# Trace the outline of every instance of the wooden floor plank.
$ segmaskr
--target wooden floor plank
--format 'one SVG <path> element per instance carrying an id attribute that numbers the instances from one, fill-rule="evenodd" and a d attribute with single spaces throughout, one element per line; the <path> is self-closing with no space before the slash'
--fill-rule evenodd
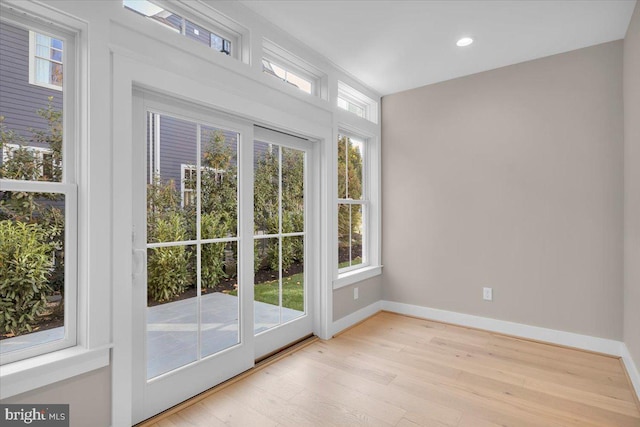
<path id="1" fill-rule="evenodd" d="M 268 426 L 340 426 L 363 425 L 407 427 L 417 426 L 452 427 L 640 427 L 640 412 L 622 364 L 618 358 L 427 320 L 381 312 L 329 341 L 319 341 L 291 354 L 178 412 L 149 424 L 155 427 L 235 425 Z"/>

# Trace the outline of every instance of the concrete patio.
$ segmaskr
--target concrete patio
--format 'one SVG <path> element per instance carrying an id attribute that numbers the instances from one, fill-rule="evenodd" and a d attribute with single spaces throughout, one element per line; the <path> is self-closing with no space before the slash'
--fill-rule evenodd
<path id="1" fill-rule="evenodd" d="M 192 298 L 147 308 L 147 340 L 148 345 L 147 378 L 152 378 L 197 360 L 197 298 Z M 238 297 L 223 293 L 214 293 L 201 296 L 201 356 L 206 357 L 238 343 Z M 254 332 L 258 333 L 301 316 L 304 312 L 255 301 L 254 306 Z"/>
<path id="2" fill-rule="evenodd" d="M 198 330 L 197 317 L 198 309 L 197 298 L 192 298 L 149 307 L 147 311 L 147 378 L 152 378 L 197 360 L 197 336 Z M 201 296 L 201 356 L 206 357 L 238 343 L 238 297 L 221 293 L 212 293 Z M 255 301 L 254 306 L 254 330 L 256 334 L 278 325 L 302 316 L 304 312 Z M 1 340 L 0 350 L 2 354 L 57 340 L 64 338 L 64 326 Z"/>

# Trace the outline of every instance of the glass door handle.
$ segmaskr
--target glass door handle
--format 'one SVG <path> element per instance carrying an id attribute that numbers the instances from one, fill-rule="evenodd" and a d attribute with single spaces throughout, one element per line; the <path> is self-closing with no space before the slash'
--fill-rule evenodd
<path id="1" fill-rule="evenodd" d="M 147 251 L 144 249 L 134 249 L 133 253 L 132 274 L 134 279 L 138 279 L 142 277 L 145 271 L 147 262 Z"/>

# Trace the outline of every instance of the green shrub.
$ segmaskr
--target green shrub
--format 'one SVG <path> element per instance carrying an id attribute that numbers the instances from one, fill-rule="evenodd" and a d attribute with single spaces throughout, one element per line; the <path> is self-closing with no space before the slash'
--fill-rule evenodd
<path id="1" fill-rule="evenodd" d="M 55 244 L 51 242 L 51 231 L 41 225 L 3 219 L 0 223 L 0 330 L 16 335 L 33 330 L 33 325 L 46 308 L 47 297 L 52 291 L 49 281 L 53 267 L 53 254 L 56 248 Z"/>
<path id="2" fill-rule="evenodd" d="M 190 262 L 192 254 L 185 245 L 161 247 L 150 249 L 148 264 L 148 296 L 159 302 L 166 301 L 183 293 L 191 284 L 191 275 Z M 184 219 L 180 213 L 173 213 L 166 219 L 158 218 L 155 224 L 158 240 L 162 242 L 176 242 L 185 240 L 186 232 L 186 227 Z"/>
<path id="3" fill-rule="evenodd" d="M 224 270 L 225 243 L 207 243 L 202 245 L 201 254 L 201 284 L 203 288 L 210 288 L 215 289 L 222 279 L 228 277 Z M 226 236 L 228 226 L 214 213 L 202 214 L 201 219 L 201 234 L 207 238 L 217 238 Z"/>

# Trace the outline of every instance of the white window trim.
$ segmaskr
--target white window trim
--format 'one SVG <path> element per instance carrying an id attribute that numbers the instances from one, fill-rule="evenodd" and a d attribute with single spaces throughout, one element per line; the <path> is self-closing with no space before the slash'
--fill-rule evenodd
<path id="1" fill-rule="evenodd" d="M 294 71 L 289 68 L 278 63 L 264 56 L 263 61 L 267 62 L 271 66 L 277 66 L 285 71 L 285 77 L 283 78 L 277 75 L 268 73 L 264 71 L 264 64 L 263 67 L 263 72 L 272 76 L 284 82 L 295 86 L 295 84 L 289 80 L 288 76 L 291 74 L 309 83 L 310 88 L 309 92 L 299 87 L 296 88 L 301 91 L 310 95 L 315 95 L 316 91 L 316 85 L 315 81 L 301 73 Z"/>
<path id="2" fill-rule="evenodd" d="M 337 178 L 337 142 L 339 136 L 345 136 L 363 142 L 363 185 L 362 200 L 341 199 L 337 197 L 337 179 L 336 179 L 334 203 L 336 216 L 333 244 L 336 251 L 338 251 L 337 214 L 339 204 L 355 204 L 363 206 L 363 260 L 361 264 L 338 269 L 337 252 L 333 262 L 334 267 L 334 278 L 332 284 L 334 290 L 374 277 L 382 273 L 382 266 L 380 262 L 380 254 L 381 250 L 380 243 L 380 178 L 378 138 L 369 133 L 345 124 L 339 124 L 334 145 L 336 164 L 335 173 Z"/>
<path id="3" fill-rule="evenodd" d="M 325 74 L 318 69 L 270 40 L 265 38 L 262 45 L 263 51 L 262 57 L 272 64 L 280 67 L 310 82 L 311 84 L 311 91 L 310 95 L 319 97 L 321 90 L 321 83 Z M 308 93 L 298 88 L 291 88 L 304 93 Z M 276 76 L 276 79 L 283 80 Z M 262 72 L 262 63 L 260 66 Z"/>
<path id="4" fill-rule="evenodd" d="M 109 365 L 111 344 L 109 328 L 91 329 L 96 331 L 89 336 L 89 324 L 110 324 L 108 307 L 91 297 L 86 253 L 88 242 L 88 207 L 86 199 L 71 201 L 77 208 L 65 213 L 67 222 L 66 233 L 75 233 L 66 242 L 76 241 L 67 257 L 75 262 L 65 262 L 65 278 L 74 276 L 75 285 L 65 290 L 65 298 L 69 295 L 67 314 L 72 314 L 73 319 L 65 317 L 65 333 L 73 339 L 62 349 L 45 345 L 34 348 L 40 350 L 35 353 L 20 352 L 22 359 L 11 361 L 3 356 L 0 368 L 0 400 Z M 84 193 L 77 188 L 85 188 L 88 183 L 87 173 L 80 174 L 76 164 L 87 159 L 87 152 L 82 150 L 78 141 L 88 140 L 88 116 L 84 111 L 87 105 L 87 89 L 88 85 L 87 68 L 87 23 L 37 3 L 4 0 L 0 5 L 0 20 L 44 34 L 57 33 L 53 36 L 64 40 L 63 61 L 65 68 L 65 81 L 74 83 L 65 85 L 63 125 L 67 139 L 63 145 L 63 156 L 66 160 L 62 183 L 46 182 L 32 182 L 5 180 L 0 181 L 0 188 L 8 190 L 64 193 L 66 197 L 75 199 Z"/>
<path id="5" fill-rule="evenodd" d="M 368 236 L 369 232 L 368 218 L 369 204 L 368 161 L 368 138 L 360 136 L 350 132 L 346 132 L 340 131 L 336 143 L 340 137 L 346 137 L 350 140 L 359 141 L 362 145 L 362 190 L 361 199 L 356 200 L 349 198 L 337 198 L 336 209 L 341 205 L 354 205 L 361 206 L 361 218 L 363 231 L 362 238 L 362 262 L 359 264 L 338 268 L 338 276 L 349 272 L 362 269 L 368 267 L 370 264 L 369 249 L 368 245 L 370 240 Z"/>
<path id="6" fill-rule="evenodd" d="M 35 64 L 36 52 L 36 33 L 50 37 L 58 38 L 48 33 L 30 30 L 29 31 L 29 57 L 28 61 L 29 65 L 29 83 L 33 85 L 39 86 L 59 91 L 63 91 L 63 87 L 56 85 L 44 82 L 39 82 L 36 78 L 36 68 Z M 67 49 L 66 42 L 63 48 L 63 59 Z M 51 62 L 57 62 L 50 59 L 46 58 L 41 58 Z M 64 84 L 64 77 L 63 79 L 63 86 Z M 64 71 L 64 65 L 63 67 L 63 73 Z"/>
<path id="7" fill-rule="evenodd" d="M 147 0 L 150 2 L 182 18 L 182 28 L 181 35 L 186 37 L 186 20 L 230 42 L 231 46 L 230 53 L 228 54 L 209 47 L 209 49 L 227 56 L 244 61 L 243 48 L 243 39 L 244 29 L 239 26 L 209 6 L 186 1 Z M 157 21 L 156 24 L 163 25 Z M 190 40 L 199 44 L 194 40 Z"/>
<path id="8" fill-rule="evenodd" d="M 337 99 L 341 99 L 348 103 L 358 106 L 364 110 L 364 119 L 376 124 L 378 123 L 378 103 L 366 95 L 345 83 L 341 81 L 338 81 L 338 90 Z M 352 113 L 347 109 L 339 107 L 341 109 L 355 115 L 355 113 Z"/>

